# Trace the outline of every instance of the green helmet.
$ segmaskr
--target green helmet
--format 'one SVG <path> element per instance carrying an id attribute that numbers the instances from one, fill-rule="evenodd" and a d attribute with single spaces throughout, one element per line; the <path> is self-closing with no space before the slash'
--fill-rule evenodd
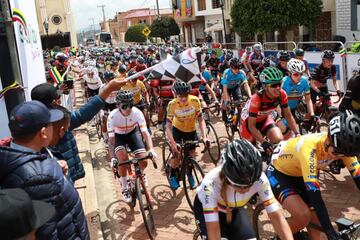
<path id="1" fill-rule="evenodd" d="M 281 82 L 283 78 L 283 74 L 278 68 L 274 67 L 266 67 L 261 73 L 259 77 L 260 80 L 262 84 L 272 84 L 281 83 Z"/>

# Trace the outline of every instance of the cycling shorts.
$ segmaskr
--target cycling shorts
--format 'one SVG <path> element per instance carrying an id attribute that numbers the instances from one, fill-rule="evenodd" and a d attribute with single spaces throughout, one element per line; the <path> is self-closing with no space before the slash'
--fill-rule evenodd
<path id="1" fill-rule="evenodd" d="M 115 148 L 115 153 L 121 150 L 125 150 L 127 145 L 129 147 L 132 153 L 137 154 L 146 152 L 145 145 L 143 141 L 141 133 L 138 127 L 135 128 L 135 129 L 130 132 L 126 134 L 119 134 L 115 133 L 115 145 L 114 150 Z"/>
<path id="2" fill-rule="evenodd" d="M 211 104 L 211 100 L 208 92 L 205 88 L 204 90 L 200 90 L 200 94 L 202 95 L 202 99 L 206 102 L 206 104 L 210 105 Z"/>
<path id="3" fill-rule="evenodd" d="M 292 195 L 299 195 L 308 206 L 312 210 L 312 206 L 310 200 L 307 195 L 307 192 L 303 177 L 295 177 L 284 174 L 277 170 L 271 165 L 270 165 L 266 171 L 266 174 L 268 178 L 273 192 L 278 201 L 282 204 L 286 198 Z"/>
<path id="4" fill-rule="evenodd" d="M 175 142 L 180 143 L 183 141 L 193 141 L 197 140 L 197 135 L 196 131 L 190 132 L 184 132 L 178 129 L 173 126 L 172 129 L 173 139 L 174 137 Z M 194 146 L 190 148 L 192 150 L 196 148 L 195 144 Z"/>
<path id="5" fill-rule="evenodd" d="M 227 223 L 226 217 L 226 213 L 218 211 L 219 217 L 220 229 L 221 233 L 221 237 L 226 238 L 230 240 L 242 240 L 256 238 L 252 225 L 249 220 L 249 217 L 246 209 L 242 208 L 232 209 L 232 216 L 231 223 Z M 201 236 L 207 236 L 207 232 L 202 203 L 200 201 L 196 195 L 194 202 L 194 210 L 195 218 L 201 233 Z"/>
<path id="6" fill-rule="evenodd" d="M 240 100 L 241 94 L 241 89 L 239 84 L 238 86 L 231 89 L 227 89 L 228 93 L 229 96 L 232 97 L 233 100 L 236 101 Z"/>
<path id="7" fill-rule="evenodd" d="M 260 122 L 257 122 L 256 124 L 256 128 L 261 132 L 263 136 L 266 136 L 267 132 L 272 128 L 276 126 L 275 122 L 272 115 L 270 115 L 272 114 L 268 115 L 266 119 Z M 241 136 L 251 142 L 254 142 L 255 140 L 252 133 L 250 133 L 250 131 L 248 127 L 248 119 L 246 119 L 241 125 Z"/>

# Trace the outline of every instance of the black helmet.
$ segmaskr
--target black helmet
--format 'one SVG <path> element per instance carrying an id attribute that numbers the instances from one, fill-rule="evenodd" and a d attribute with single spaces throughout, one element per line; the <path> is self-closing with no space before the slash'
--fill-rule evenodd
<path id="1" fill-rule="evenodd" d="M 104 74 L 104 79 L 108 81 L 109 80 L 111 80 L 115 78 L 115 74 L 113 72 L 109 71 L 105 71 Z"/>
<path id="2" fill-rule="evenodd" d="M 291 56 L 290 55 L 287 51 L 282 50 L 278 52 L 278 59 L 281 61 L 286 61 L 290 60 Z"/>
<path id="3" fill-rule="evenodd" d="M 142 56 L 138 56 L 136 61 L 138 62 L 136 63 L 143 64 L 145 62 L 144 58 Z"/>
<path id="4" fill-rule="evenodd" d="M 347 156 L 356 156 L 360 154 L 360 118 L 350 110 L 345 110 L 347 111 L 336 114 L 329 122 L 328 134 L 332 145 L 334 147 L 334 151 L 337 153 L 343 154 Z"/>
<path id="5" fill-rule="evenodd" d="M 230 59 L 230 67 L 235 68 L 240 68 L 240 63 L 239 59 L 235 57 L 235 58 Z"/>
<path id="6" fill-rule="evenodd" d="M 222 171 L 227 179 L 232 183 L 236 185 L 251 185 L 260 178 L 262 171 L 262 160 L 261 155 L 257 149 L 248 141 L 244 139 L 237 139 L 226 145 L 224 150 L 221 156 L 221 161 L 223 162 Z"/>
<path id="7" fill-rule="evenodd" d="M 296 48 L 298 49 L 295 49 L 294 54 L 295 52 L 295 56 L 304 56 L 304 50 L 300 48 Z"/>
<path id="8" fill-rule="evenodd" d="M 227 52 L 226 56 L 225 54 L 225 59 L 226 61 L 230 61 L 233 57 L 233 53 L 231 52 Z"/>
<path id="9" fill-rule="evenodd" d="M 116 96 L 116 100 L 115 98 L 117 104 L 132 104 L 133 102 L 133 93 L 131 91 L 127 90 L 119 90 Z"/>
<path id="10" fill-rule="evenodd" d="M 125 64 L 121 64 L 118 69 L 119 73 L 125 73 L 127 69 L 127 66 Z"/>
<path id="11" fill-rule="evenodd" d="M 321 58 L 324 59 L 334 59 L 335 57 L 335 55 L 333 51 L 329 50 L 326 50 L 322 53 Z"/>
<path id="12" fill-rule="evenodd" d="M 191 88 L 190 84 L 187 83 L 181 80 L 177 79 L 174 83 L 172 87 L 173 92 L 177 95 L 180 95 L 189 94 L 189 93 L 191 89 Z"/>
<path id="13" fill-rule="evenodd" d="M 265 68 L 269 67 L 273 65 L 273 63 L 269 57 L 265 57 L 264 59 L 263 57 L 262 64 Z"/>
<path id="14" fill-rule="evenodd" d="M 129 77 L 137 73 L 137 71 L 133 69 L 130 69 L 128 72 L 128 77 Z"/>

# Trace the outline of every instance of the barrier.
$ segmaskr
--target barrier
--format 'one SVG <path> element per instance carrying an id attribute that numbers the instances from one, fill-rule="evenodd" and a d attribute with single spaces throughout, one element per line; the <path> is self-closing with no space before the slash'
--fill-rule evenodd
<path id="1" fill-rule="evenodd" d="M 349 79 L 354 73 L 354 71 L 359 71 L 360 69 L 360 53 L 349 53 L 346 55 L 347 71 L 347 75 Z"/>

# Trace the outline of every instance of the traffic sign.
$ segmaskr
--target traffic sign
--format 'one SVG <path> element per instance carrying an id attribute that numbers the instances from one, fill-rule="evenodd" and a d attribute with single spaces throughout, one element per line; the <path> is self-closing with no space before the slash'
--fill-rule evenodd
<path id="1" fill-rule="evenodd" d="M 148 27 L 145 27 L 142 32 L 144 36 L 145 34 L 146 37 L 150 35 L 151 31 Z"/>

